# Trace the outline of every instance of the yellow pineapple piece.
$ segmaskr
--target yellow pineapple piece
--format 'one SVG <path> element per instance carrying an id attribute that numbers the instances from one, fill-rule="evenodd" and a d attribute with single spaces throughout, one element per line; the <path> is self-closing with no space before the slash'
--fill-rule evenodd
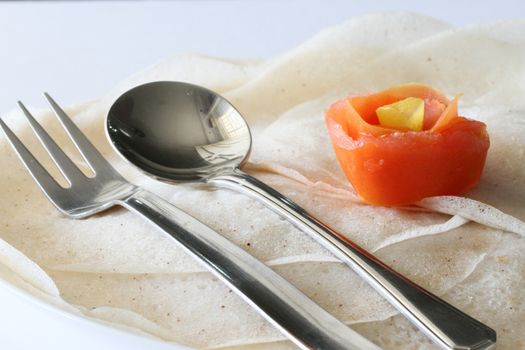
<path id="1" fill-rule="evenodd" d="M 423 127 L 424 115 L 424 102 L 422 98 L 409 97 L 397 102 L 377 108 L 376 112 L 381 126 L 395 129 L 406 130 L 421 131 Z"/>

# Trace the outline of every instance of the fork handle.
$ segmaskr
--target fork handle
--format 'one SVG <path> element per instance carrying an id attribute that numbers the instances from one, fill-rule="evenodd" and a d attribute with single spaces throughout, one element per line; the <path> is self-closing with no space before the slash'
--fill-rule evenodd
<path id="1" fill-rule="evenodd" d="M 174 239 L 238 294 L 299 347 L 305 349 L 372 349 L 376 350 L 381 349 L 346 326 L 315 303 L 300 291 L 271 269 L 239 247 L 193 217 L 152 193 L 140 189 L 131 196 L 123 200 L 120 204 L 128 209 L 141 215 Z"/>
<path id="2" fill-rule="evenodd" d="M 317 219 L 291 200 L 254 177 L 239 170 L 220 175 L 211 179 L 210 182 L 217 185 L 241 191 L 258 199 L 279 214 L 289 220 L 300 229 L 304 231 L 348 265 L 439 346 L 444 349 L 480 350 L 494 349 L 496 344 L 496 332 L 489 327 L 469 316 L 395 271 L 362 248 Z"/>

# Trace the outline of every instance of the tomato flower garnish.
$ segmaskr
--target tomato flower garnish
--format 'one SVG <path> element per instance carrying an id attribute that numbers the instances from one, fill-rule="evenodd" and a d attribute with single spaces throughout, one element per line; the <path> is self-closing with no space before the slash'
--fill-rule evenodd
<path id="1" fill-rule="evenodd" d="M 326 121 L 338 161 L 347 177 L 364 202 L 380 205 L 397 205 L 410 204 L 429 196 L 462 194 L 476 185 L 479 181 L 485 162 L 489 146 L 489 138 L 484 123 L 458 116 L 458 96 L 450 100 L 440 92 L 427 85 L 419 84 L 406 84 L 387 89 L 381 92 L 362 96 L 352 96 L 334 103 L 326 113 Z M 419 118 L 413 113 L 420 113 L 417 104 L 421 99 L 424 104 L 423 123 L 399 123 L 401 113 L 406 113 L 408 118 Z M 378 110 L 387 112 L 386 117 L 391 119 L 388 126 L 381 125 L 378 115 Z M 410 129 L 412 124 L 421 130 Z"/>

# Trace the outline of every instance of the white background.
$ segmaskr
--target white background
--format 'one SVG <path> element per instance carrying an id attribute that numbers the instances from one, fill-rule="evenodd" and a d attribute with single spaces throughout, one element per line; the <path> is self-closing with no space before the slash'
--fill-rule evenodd
<path id="1" fill-rule="evenodd" d="M 475 1 L 458 0 L 410 1 L 261 1 L 217 1 L 194 1 L 40 2 L 0 2 L 0 112 L 13 109 L 18 99 L 37 107 L 45 106 L 41 93 L 48 90 L 63 105 L 77 103 L 103 95 L 119 81 L 136 71 L 177 53 L 195 52 L 231 58 L 267 58 L 284 52 L 298 45 L 325 27 L 338 24 L 352 17 L 378 11 L 412 11 L 435 17 L 459 26 L 469 25 L 484 21 L 525 17 L 525 2 L 519 0 Z M 81 320 L 76 320 L 49 310 L 0 283 L 0 348 L 21 350 L 32 349 L 125 349 L 129 350 L 166 348 L 164 344 L 154 344 Z"/>
<path id="2" fill-rule="evenodd" d="M 0 112 L 13 109 L 18 98 L 33 106 L 46 106 L 40 94 L 46 90 L 63 104 L 77 103 L 103 95 L 119 81 L 136 71 L 176 53 L 194 52 L 233 58 L 267 58 L 284 52 L 298 45 L 325 27 L 338 24 L 352 17 L 378 11 L 413 11 L 436 17 L 456 25 L 466 25 L 484 21 L 525 16 L 525 2 L 521 0 L 477 1 L 458 0 L 406 1 L 395 0 L 387 1 L 368 0 L 314 1 L 303 0 L 277 1 L 239 1 L 132 1 L 98 2 L 81 1 L 65 2 L 0 2 Z"/>

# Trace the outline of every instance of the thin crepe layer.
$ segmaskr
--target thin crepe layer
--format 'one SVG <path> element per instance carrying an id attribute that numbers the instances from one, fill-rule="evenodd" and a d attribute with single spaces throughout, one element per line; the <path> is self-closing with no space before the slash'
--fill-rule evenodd
<path id="1" fill-rule="evenodd" d="M 239 62 L 195 56 L 175 57 L 130 78 L 105 97 L 67 110 L 96 146 L 128 179 L 157 193 L 203 221 L 274 268 L 335 315 L 385 349 L 436 348 L 352 272 L 304 234 L 260 204 L 233 191 L 161 184 L 149 179 L 119 159 L 105 140 L 102 121 L 111 102 L 123 91 L 135 84 L 153 80 L 181 80 L 201 84 L 228 96 L 254 126 L 254 150 L 247 171 L 271 185 L 409 277 L 498 330 L 499 349 L 523 348 L 524 336 L 518 332 L 525 319 L 523 304 L 523 236 L 525 176 L 522 166 L 525 162 L 525 103 L 525 44 L 519 34 L 525 29 L 524 20 L 457 29 L 420 15 L 390 14 L 360 18 L 326 30 L 302 46 L 268 62 Z M 43 196 L 3 139 L 0 143 L 0 187 L 4 193 L 0 198 L 0 238 L 9 244 L 0 259 L 8 274 L 30 285 L 61 302 L 66 301 L 78 312 L 166 340 L 207 348 L 227 347 L 263 349 L 292 348 L 285 338 L 172 242 L 132 214 L 119 208 L 78 222 L 62 217 Z M 464 93 L 459 112 L 487 123 L 492 143 L 485 172 L 478 187 L 466 195 L 515 216 L 514 224 L 508 225 L 504 216 L 485 216 L 474 201 L 435 198 L 423 208 L 381 208 L 360 204 L 337 164 L 323 123 L 324 108 L 348 94 L 379 90 L 408 80 L 429 83 L 449 94 Z M 17 111 L 3 115 L 51 170 L 52 166 Z M 76 160 L 81 160 L 49 113 L 34 113 Z M 43 271 L 23 261 L 8 260 L 17 255 L 16 249 L 40 266 Z M 481 222 L 468 224 L 466 218 Z"/>

